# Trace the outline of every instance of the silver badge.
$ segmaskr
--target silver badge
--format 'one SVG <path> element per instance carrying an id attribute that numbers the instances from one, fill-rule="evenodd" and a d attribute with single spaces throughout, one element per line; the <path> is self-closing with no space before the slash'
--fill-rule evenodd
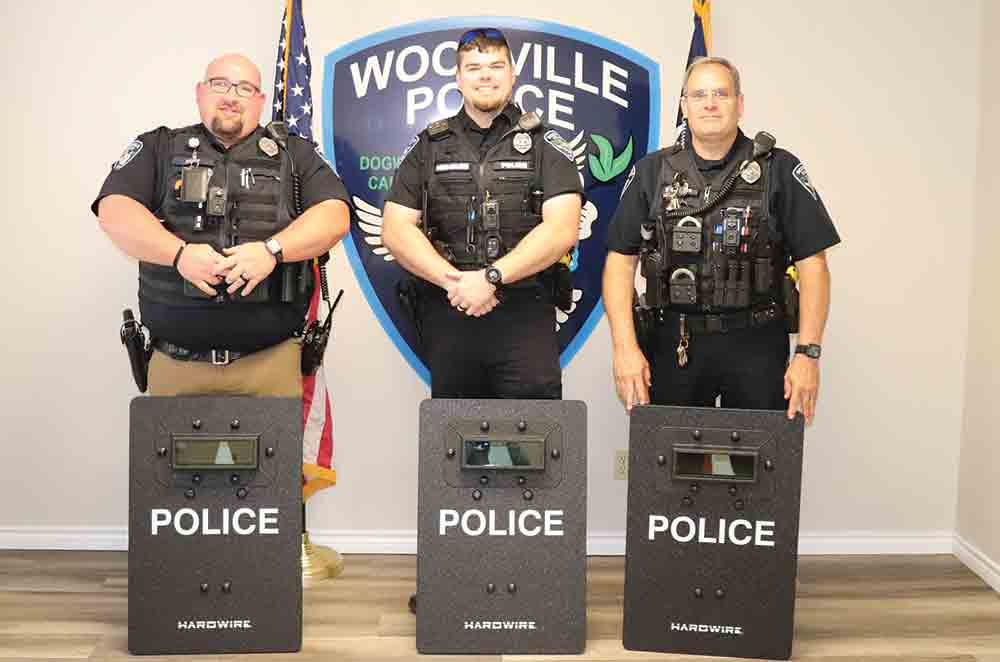
<path id="1" fill-rule="evenodd" d="M 519 153 L 524 154 L 530 150 L 532 146 L 532 141 L 530 135 L 527 133 L 522 132 L 516 134 L 513 139 L 513 146 Z"/>
<path id="2" fill-rule="evenodd" d="M 275 157 L 278 153 L 278 146 L 274 140 L 268 137 L 262 137 L 259 141 L 258 145 L 263 152 L 270 157 Z"/>
<path id="3" fill-rule="evenodd" d="M 741 174 L 742 179 L 749 184 L 752 184 L 759 180 L 761 173 L 760 165 L 755 161 L 748 164 L 743 170 Z"/>

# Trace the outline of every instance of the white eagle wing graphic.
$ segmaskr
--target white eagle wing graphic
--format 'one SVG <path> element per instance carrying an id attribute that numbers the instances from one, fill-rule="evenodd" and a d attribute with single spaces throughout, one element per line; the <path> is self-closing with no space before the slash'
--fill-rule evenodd
<path id="1" fill-rule="evenodd" d="M 352 196 L 358 219 L 358 224 L 365 233 L 365 242 L 372 247 L 372 252 L 376 255 L 382 256 L 385 261 L 395 261 L 394 257 L 382 243 L 383 219 L 381 211 L 358 196 Z"/>
<path id="2" fill-rule="evenodd" d="M 572 150 L 575 162 L 580 180 L 581 186 L 584 186 L 583 170 L 586 158 L 587 143 L 583 141 L 585 131 L 581 130 L 568 144 Z"/>
<path id="3" fill-rule="evenodd" d="M 583 291 L 579 289 L 574 289 L 572 295 L 572 302 L 569 309 L 565 311 L 557 306 L 555 310 L 556 316 L 556 330 L 558 331 L 561 325 L 565 323 L 569 318 L 569 317 L 575 310 L 577 306 L 577 302 L 583 297 Z"/>

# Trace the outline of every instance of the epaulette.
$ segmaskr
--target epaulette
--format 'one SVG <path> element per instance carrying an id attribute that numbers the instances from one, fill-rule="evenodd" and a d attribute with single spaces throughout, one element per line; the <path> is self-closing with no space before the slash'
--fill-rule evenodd
<path id="1" fill-rule="evenodd" d="M 268 124 L 266 128 L 271 129 L 282 139 L 280 140 L 287 142 L 288 138 L 288 130 L 287 125 L 283 122 L 277 121 L 273 121 Z"/>
<path id="2" fill-rule="evenodd" d="M 529 112 L 521 115 L 517 123 L 518 128 L 530 132 L 539 128 L 542 124 L 540 119 L 535 112 Z"/>
<path id="3" fill-rule="evenodd" d="M 429 136 L 433 140 L 440 140 L 452 132 L 447 119 L 442 119 L 431 123 L 427 126 L 426 130 Z"/>

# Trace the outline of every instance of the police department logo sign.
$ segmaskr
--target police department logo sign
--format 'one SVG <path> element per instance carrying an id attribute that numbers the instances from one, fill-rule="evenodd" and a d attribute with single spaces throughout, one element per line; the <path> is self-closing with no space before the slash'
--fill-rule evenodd
<path id="1" fill-rule="evenodd" d="M 351 265 L 373 311 L 404 357 L 425 381 L 430 382 L 412 322 L 400 306 L 395 289 L 401 279 L 409 277 L 381 242 L 382 208 L 400 162 L 418 134 L 431 122 L 456 114 L 463 103 L 455 80 L 457 39 L 465 29 L 487 25 L 499 27 L 508 38 L 515 67 L 514 101 L 526 112 L 536 112 L 553 133 L 544 137 L 576 164 L 589 199 L 581 214 L 579 240 L 570 266 L 574 282 L 573 302 L 568 310 L 553 310 L 564 368 L 580 348 L 602 316 L 601 277 L 606 251 L 606 231 L 631 165 L 659 146 L 659 68 L 651 59 L 626 46 L 596 34 L 563 25 L 529 19 L 480 16 L 414 23 L 377 33 L 346 45 L 326 55 L 323 96 L 324 144 L 352 196 L 353 215 L 350 232 L 344 243 Z"/>

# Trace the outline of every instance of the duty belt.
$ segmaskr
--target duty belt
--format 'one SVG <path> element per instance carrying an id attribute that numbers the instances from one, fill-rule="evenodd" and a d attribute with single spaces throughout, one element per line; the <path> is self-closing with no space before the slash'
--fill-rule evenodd
<path id="1" fill-rule="evenodd" d="M 248 355 L 253 352 L 239 352 L 226 349 L 213 349 L 201 351 L 197 351 L 184 348 L 163 340 L 155 339 L 152 344 L 156 349 L 175 359 L 185 361 L 209 362 L 215 365 L 227 365 L 233 361 Z"/>
<path id="2" fill-rule="evenodd" d="M 715 334 L 747 328 L 764 326 L 781 318 L 782 314 L 780 306 L 773 302 L 763 307 L 751 310 L 717 314 L 684 314 L 689 332 L 696 334 Z M 680 318 L 682 314 L 667 310 L 660 310 L 656 318 L 659 323 L 676 323 Z"/>

